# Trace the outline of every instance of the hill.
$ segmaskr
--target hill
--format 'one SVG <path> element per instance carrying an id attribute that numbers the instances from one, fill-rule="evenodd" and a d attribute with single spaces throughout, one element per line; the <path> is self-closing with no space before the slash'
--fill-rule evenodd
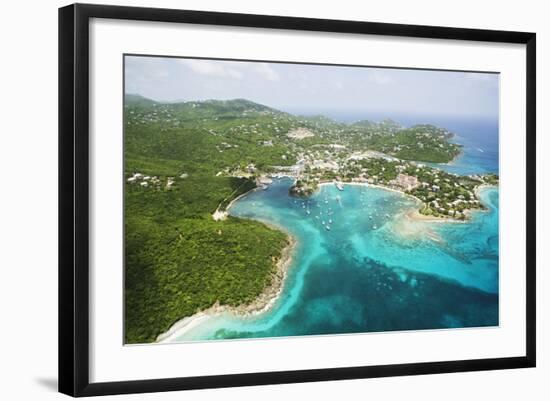
<path id="1" fill-rule="evenodd" d="M 170 103 L 157 102 L 139 95 L 125 95 L 124 159 L 125 183 L 125 339 L 127 343 L 151 342 L 178 320 L 217 303 L 235 306 L 252 301 L 273 280 L 275 262 L 288 242 L 285 234 L 254 221 L 231 218 L 215 222 L 211 215 L 219 208 L 223 209 L 231 200 L 255 187 L 258 176 L 291 168 L 299 160 L 318 165 L 335 165 L 355 151 L 374 150 L 408 160 L 443 162 L 451 160 L 459 151 L 459 146 L 448 142 L 449 133 L 443 129 L 427 125 L 404 128 L 393 122 L 342 124 L 321 116 L 306 117 L 293 115 L 244 99 L 193 101 Z M 297 139 L 287 133 L 300 131 L 314 133 Z"/>

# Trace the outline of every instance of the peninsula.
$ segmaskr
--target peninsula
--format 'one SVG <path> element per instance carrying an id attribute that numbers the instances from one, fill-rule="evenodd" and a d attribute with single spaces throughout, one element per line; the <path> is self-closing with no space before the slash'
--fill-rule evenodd
<path id="1" fill-rule="evenodd" d="M 421 202 L 420 213 L 428 216 L 465 220 L 468 210 L 483 208 L 475 189 L 481 185 L 496 185 L 499 179 L 495 174 L 459 176 L 438 169 L 436 163 L 449 163 L 461 153 L 462 146 L 452 141 L 454 134 L 443 128 L 425 124 L 404 127 L 391 120 L 375 122 L 365 120 L 348 125 L 320 116 L 297 116 L 243 99 L 161 103 L 136 95 L 126 95 L 124 108 L 125 182 L 125 343 L 152 342 L 181 319 L 212 308 L 227 308 L 244 313 L 264 308 L 280 290 L 294 241 L 286 233 L 257 221 L 232 217 L 225 212 L 232 201 L 253 189 L 267 189 L 274 177 L 292 177 L 295 183 L 291 190 L 294 195 L 308 197 L 324 182 L 351 182 L 382 186 L 414 196 Z"/>

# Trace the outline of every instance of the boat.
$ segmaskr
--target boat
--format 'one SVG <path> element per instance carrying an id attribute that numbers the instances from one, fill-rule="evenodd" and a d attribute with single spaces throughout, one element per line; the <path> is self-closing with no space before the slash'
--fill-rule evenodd
<path id="1" fill-rule="evenodd" d="M 327 231 L 330 231 L 330 226 L 326 225 L 325 227 Z"/>
<path id="2" fill-rule="evenodd" d="M 344 188 L 341 182 L 337 181 L 334 181 L 334 183 L 338 190 L 343 191 L 344 189 Z"/>

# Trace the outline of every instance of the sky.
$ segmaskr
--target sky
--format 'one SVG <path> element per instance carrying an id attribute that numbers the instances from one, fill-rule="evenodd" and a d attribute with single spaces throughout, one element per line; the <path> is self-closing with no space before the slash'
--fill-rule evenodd
<path id="1" fill-rule="evenodd" d="M 230 61 L 155 57 L 125 56 L 125 93 L 137 94 L 159 101 L 182 101 L 243 98 L 294 114 L 323 114 L 331 116 L 341 113 L 352 115 L 382 114 L 388 117 L 399 115 L 415 115 L 498 119 L 499 97 L 499 74 L 364 67 L 352 67 L 298 64 Z"/>

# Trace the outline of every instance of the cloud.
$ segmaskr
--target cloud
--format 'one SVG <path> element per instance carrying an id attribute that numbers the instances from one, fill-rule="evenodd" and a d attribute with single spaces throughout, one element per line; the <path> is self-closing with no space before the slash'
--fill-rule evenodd
<path id="1" fill-rule="evenodd" d="M 489 81 L 493 79 L 495 75 L 493 74 L 468 72 L 463 74 L 465 77 L 471 80 L 478 81 Z"/>
<path id="2" fill-rule="evenodd" d="M 393 80 L 392 77 L 388 74 L 378 70 L 374 70 L 369 72 L 368 76 L 368 80 L 371 82 L 381 85 L 385 85 L 390 83 L 394 81 Z"/>
<path id="3" fill-rule="evenodd" d="M 271 66 L 266 63 L 235 63 L 224 61 L 189 59 L 182 59 L 178 61 L 197 74 L 206 76 L 222 78 L 243 79 L 246 75 L 251 73 L 264 80 L 271 81 L 280 81 L 280 76 Z"/>
<path id="4" fill-rule="evenodd" d="M 499 74 L 489 73 L 476 73 L 468 72 L 464 73 L 464 77 L 473 85 L 487 85 L 495 87 L 498 87 L 499 78 Z"/>
<path id="5" fill-rule="evenodd" d="M 183 59 L 178 61 L 192 70 L 192 71 L 201 75 L 216 77 L 238 79 L 243 79 L 243 74 L 239 71 L 226 65 L 222 62 L 216 61 L 201 60 L 187 59 Z"/>
<path id="6" fill-rule="evenodd" d="M 281 80 L 279 75 L 272 67 L 265 63 L 261 63 L 256 66 L 256 72 L 263 78 L 270 81 L 277 81 Z"/>

